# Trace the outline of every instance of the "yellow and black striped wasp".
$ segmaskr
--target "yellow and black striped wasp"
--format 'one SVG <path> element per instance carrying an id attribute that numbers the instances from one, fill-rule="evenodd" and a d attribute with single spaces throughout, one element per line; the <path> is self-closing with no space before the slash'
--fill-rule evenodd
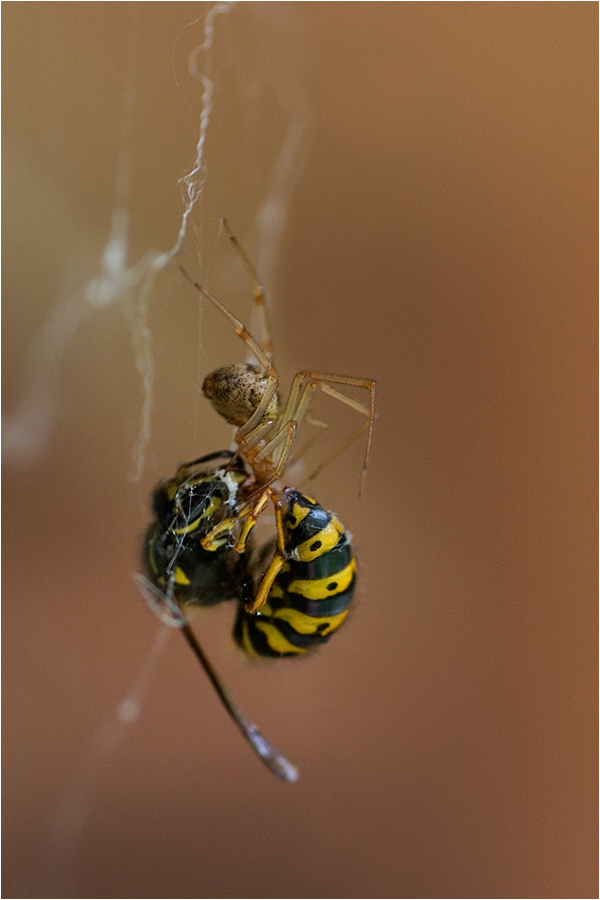
<path id="1" fill-rule="evenodd" d="M 219 301 L 184 272 L 196 289 L 226 317 L 257 360 L 257 364 L 230 364 L 214 370 L 204 379 L 203 390 L 217 412 L 235 427 L 235 451 L 220 451 L 181 466 L 174 478 L 159 485 L 154 494 L 155 520 L 148 532 L 144 548 L 145 577 L 139 582 L 148 602 L 163 619 L 180 628 L 213 683 L 226 708 L 260 757 L 280 779 L 296 781 L 297 770 L 248 722 L 207 659 L 189 625 L 184 609 L 196 605 L 209 605 L 232 597 L 239 603 L 233 638 L 244 651 L 252 656 L 272 657 L 301 655 L 326 642 L 345 619 L 355 586 L 356 564 L 348 534 L 336 516 L 296 489 L 277 487 L 317 389 L 358 411 L 366 419 L 345 444 L 320 466 L 317 472 L 366 429 L 368 434 L 362 475 L 367 468 L 375 414 L 375 381 L 305 370 L 296 374 L 286 403 L 280 401 L 278 376 L 274 366 L 263 290 L 248 258 L 223 219 L 223 227 L 250 276 L 262 331 L 261 342 Z M 254 526 L 269 503 L 274 508 L 276 537 L 254 560 L 251 545 Z M 345 386 L 368 389 L 370 404 L 366 407 L 337 388 Z M 207 471 L 196 468 L 222 457 L 223 464 Z"/>

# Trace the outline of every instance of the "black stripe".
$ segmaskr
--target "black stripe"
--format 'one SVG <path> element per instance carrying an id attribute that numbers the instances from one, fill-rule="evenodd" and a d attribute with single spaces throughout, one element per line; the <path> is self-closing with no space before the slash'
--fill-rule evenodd
<path id="1" fill-rule="evenodd" d="M 267 634 L 257 627 L 261 618 L 277 629 L 282 636 L 293 646 L 303 650 L 310 650 L 317 646 L 327 643 L 331 634 L 324 635 L 316 631 L 310 634 L 302 634 L 298 632 L 286 621 L 275 619 L 270 616 L 253 616 L 248 614 L 240 607 L 233 631 L 234 638 L 237 644 L 244 649 L 243 632 L 243 623 L 247 623 L 249 640 L 257 655 L 271 657 L 292 656 L 296 655 L 293 651 L 281 652 L 270 646 Z"/>
<path id="2" fill-rule="evenodd" d="M 293 548 L 313 537 L 325 528 L 331 520 L 331 514 L 305 496 L 294 489 L 288 488 L 285 492 L 286 501 L 288 505 L 288 513 L 284 516 L 286 529 L 288 533 L 287 546 Z M 294 504 L 310 512 L 296 525 L 295 518 L 292 513 Z"/>
<path id="3" fill-rule="evenodd" d="M 248 638 L 254 650 L 259 656 L 266 657 L 274 657 L 293 656 L 297 655 L 294 651 L 290 651 L 282 653 L 273 649 L 269 644 L 265 633 L 257 629 L 255 617 L 247 614 L 240 608 L 234 627 L 233 633 L 234 639 L 239 646 L 245 651 L 246 650 L 243 637 L 243 625 L 244 621 L 248 621 Z"/>
<path id="4" fill-rule="evenodd" d="M 336 546 L 310 561 L 304 562 L 292 558 L 288 560 L 289 566 L 289 572 L 284 573 L 281 579 L 282 586 L 286 587 L 289 581 L 297 579 L 308 580 L 316 580 L 337 574 L 349 565 L 352 559 L 352 551 L 345 535 L 341 535 Z"/>
<path id="5" fill-rule="evenodd" d="M 292 527 L 288 533 L 288 539 L 286 543 L 290 548 L 294 548 L 317 535 L 327 527 L 331 520 L 331 514 L 325 510 L 320 508 L 311 508 L 309 512 L 300 523 Z M 290 526 L 287 521 L 288 529 Z"/>
<path id="6" fill-rule="evenodd" d="M 286 608 L 290 608 L 315 618 L 337 615 L 345 610 L 352 600 L 355 588 L 355 579 L 354 576 L 349 586 L 345 591 L 320 600 L 308 599 L 299 594 L 286 592 L 282 598 L 269 597 L 269 604 L 274 611 Z"/>
<path id="7" fill-rule="evenodd" d="M 267 617 L 273 625 L 275 625 L 283 636 L 293 645 L 305 649 L 310 649 L 316 646 L 326 643 L 330 639 L 331 634 L 322 635 L 316 631 L 310 634 L 302 634 L 298 632 L 286 621 Z"/>

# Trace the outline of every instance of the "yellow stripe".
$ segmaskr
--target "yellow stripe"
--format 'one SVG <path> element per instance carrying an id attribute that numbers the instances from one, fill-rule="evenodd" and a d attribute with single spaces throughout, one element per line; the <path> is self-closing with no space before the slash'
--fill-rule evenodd
<path id="1" fill-rule="evenodd" d="M 208 518 L 220 508 L 221 504 L 221 499 L 213 495 L 206 509 L 193 521 L 182 528 L 178 529 L 172 528 L 171 531 L 176 534 L 185 534 L 190 533 L 197 529 L 201 523 Z"/>
<path id="2" fill-rule="evenodd" d="M 279 653 L 290 653 L 301 654 L 306 653 L 309 648 L 299 648 L 287 641 L 275 626 L 268 622 L 260 621 L 260 617 L 255 627 L 264 633 L 267 639 L 268 643 L 272 650 Z"/>
<path id="3" fill-rule="evenodd" d="M 191 582 L 180 567 L 175 567 L 175 583 L 179 585 L 189 585 Z"/>
<path id="4" fill-rule="evenodd" d="M 290 608 L 284 608 L 274 613 L 273 618 L 280 619 L 288 622 L 293 629 L 300 634 L 309 635 L 317 632 L 324 635 L 329 634 L 336 630 L 341 624 L 347 615 L 349 610 L 345 610 L 339 614 L 327 617 L 311 617 L 307 616 L 301 612 Z M 327 628 L 319 630 L 319 625 L 327 624 Z"/>
<path id="5" fill-rule="evenodd" d="M 297 558 L 303 562 L 309 562 L 335 547 L 338 542 L 341 531 L 336 527 L 336 523 L 332 520 L 325 528 L 306 541 L 296 547 Z M 320 542 L 321 546 L 313 550 L 310 549 L 316 542 Z"/>
<path id="6" fill-rule="evenodd" d="M 296 528 L 300 523 L 311 511 L 310 507 L 301 506 L 297 503 L 293 504 L 291 515 L 296 519 L 292 528 Z"/>
<path id="7" fill-rule="evenodd" d="M 170 530 L 173 534 L 182 535 L 190 533 L 194 531 L 200 524 L 202 520 L 202 515 L 200 517 L 183 527 L 178 529 L 172 527 Z"/>
<path id="8" fill-rule="evenodd" d="M 310 580 L 304 579 L 298 579 L 291 582 L 287 588 L 288 593 L 296 593 L 307 599 L 314 600 L 322 600 L 335 595 L 344 591 L 349 587 L 355 572 L 356 566 L 356 562 L 353 557 L 351 561 L 344 569 L 337 573 L 321 579 Z M 335 588 L 331 589 L 328 587 L 335 583 Z"/>
<path id="9" fill-rule="evenodd" d="M 242 624 L 242 640 L 243 648 L 246 653 L 251 656 L 258 657 L 259 655 L 255 650 L 251 642 L 249 635 L 248 623 L 245 619 Z"/>

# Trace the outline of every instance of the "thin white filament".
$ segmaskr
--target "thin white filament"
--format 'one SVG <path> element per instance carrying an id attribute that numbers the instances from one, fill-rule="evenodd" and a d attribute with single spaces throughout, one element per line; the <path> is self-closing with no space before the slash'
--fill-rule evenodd
<path id="1" fill-rule="evenodd" d="M 70 784 L 55 805 L 47 825 L 48 834 L 44 858 L 42 862 L 42 880 L 40 896 L 52 897 L 71 896 L 75 886 L 74 871 L 78 846 L 82 838 L 102 776 L 127 735 L 128 728 L 138 720 L 158 662 L 163 652 L 170 631 L 161 627 L 129 690 L 117 704 L 114 710 L 97 729 L 74 774 Z"/>
<path id="2" fill-rule="evenodd" d="M 132 163 L 131 138 L 136 82 L 136 56 L 134 42 L 130 48 L 130 65 L 124 93 L 123 147 L 115 184 L 116 202 L 108 238 L 99 263 L 99 274 L 78 294 L 68 297 L 57 304 L 31 345 L 26 359 L 23 397 L 16 412 L 4 418 L 3 455 L 8 459 L 24 463 L 43 454 L 49 438 L 56 411 L 60 368 L 65 354 L 77 331 L 93 313 L 114 303 L 143 283 L 142 299 L 138 302 L 134 329 L 141 329 L 141 337 L 134 337 L 137 368 L 141 376 L 144 396 L 139 437 L 135 447 L 133 480 L 139 480 L 144 465 L 145 451 L 151 432 L 150 421 L 152 398 L 153 367 L 150 334 L 147 324 L 146 300 L 155 276 L 181 250 L 191 212 L 201 193 L 204 181 L 203 153 L 212 107 L 212 82 L 208 76 L 208 60 L 214 37 L 214 18 L 232 8 L 233 3 L 217 3 L 209 9 L 204 21 L 204 41 L 195 52 L 196 57 L 203 52 L 205 59 L 205 71 L 201 76 L 204 86 L 195 161 L 189 173 L 180 180 L 184 190 L 184 209 L 180 228 L 173 248 L 163 253 L 149 252 L 135 265 L 129 267 L 129 216 L 127 209 L 130 192 Z"/>

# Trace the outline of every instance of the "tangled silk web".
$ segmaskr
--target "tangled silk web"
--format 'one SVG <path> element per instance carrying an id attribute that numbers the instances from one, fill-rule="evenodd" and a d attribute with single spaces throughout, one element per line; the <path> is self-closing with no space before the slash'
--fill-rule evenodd
<path id="1" fill-rule="evenodd" d="M 129 49 L 128 74 L 123 89 L 123 138 L 113 191 L 115 199 L 110 222 L 106 222 L 107 240 L 96 262 L 96 273 L 79 289 L 59 298 L 29 349 L 23 369 L 21 398 L 15 409 L 4 418 L 4 459 L 20 463 L 42 456 L 53 435 L 65 357 L 85 322 L 117 304 L 124 304 L 131 327 L 135 361 L 142 389 L 138 434 L 132 448 L 134 481 L 141 478 L 152 430 L 154 364 L 148 310 L 156 277 L 200 231 L 201 199 L 212 174 L 205 158 L 215 115 L 228 111 L 220 79 L 228 64 L 232 67 L 244 52 L 234 42 L 251 34 L 257 39 L 250 53 L 256 69 L 250 82 L 244 83 L 245 72 L 238 70 L 238 90 L 251 121 L 264 91 L 279 108 L 277 147 L 272 157 L 262 160 L 263 188 L 255 207 L 252 242 L 259 249 L 254 261 L 265 283 L 270 284 L 291 197 L 306 150 L 311 121 L 302 80 L 295 70 L 293 57 L 284 48 L 290 41 L 289 30 L 295 28 L 288 9 L 278 4 L 217 3 L 207 7 L 205 15 L 166 39 L 166 52 L 181 64 L 181 37 L 193 38 L 193 47 L 186 55 L 184 75 L 177 77 L 179 90 L 185 94 L 186 80 L 200 88 L 196 120 L 196 141 L 190 145 L 191 164 L 183 178 L 174 173 L 173 190 L 179 186 L 182 200 L 181 222 L 169 248 L 145 253 L 138 260 L 131 260 L 131 184 L 136 162 L 130 137 L 138 87 L 145 74 L 139 70 L 135 50 L 135 33 Z M 112 755 L 130 723 L 136 720 L 167 631 L 162 629 L 137 678 L 112 715 L 98 729 L 85 756 L 50 818 L 44 874 L 46 896 L 60 896 L 68 880 L 73 848 L 80 839 L 103 765 Z M 252 122 L 252 134 L 272 127 L 273 122 Z M 225 30 L 225 19 L 241 18 L 240 28 Z M 153 4 L 148 6 L 145 14 L 152 15 Z"/>
<path id="2" fill-rule="evenodd" d="M 186 81 L 200 86 L 200 100 L 195 114 L 197 141 L 190 149 L 191 167 L 181 178 L 174 174 L 173 188 L 178 184 L 183 206 L 179 228 L 169 249 L 147 252 L 134 262 L 130 257 L 131 216 L 128 204 L 135 161 L 130 140 L 138 85 L 145 74 L 137 70 L 135 20 L 129 51 L 127 80 L 123 87 L 123 138 L 113 191 L 115 200 L 105 245 L 96 263 L 97 271 L 83 287 L 58 299 L 28 351 L 23 369 L 21 398 L 15 410 L 3 417 L 3 454 L 6 461 L 23 462 L 42 455 L 52 435 L 64 358 L 83 322 L 116 304 L 124 303 L 131 324 L 135 361 L 142 388 L 142 399 L 138 436 L 133 447 L 133 481 L 141 479 L 151 432 L 154 368 L 147 308 L 157 274 L 180 254 L 191 234 L 199 232 L 198 203 L 211 176 L 205 155 L 214 111 L 227 110 L 227 97 L 222 97 L 221 82 L 212 73 L 234 63 L 243 56 L 242 48 L 234 43 L 252 33 L 256 42 L 251 51 L 255 72 L 237 71 L 239 95 L 247 107 L 250 121 L 265 92 L 276 99 L 280 117 L 279 141 L 271 158 L 263 160 L 264 189 L 256 204 L 252 229 L 258 250 L 255 262 L 265 284 L 270 282 L 286 220 L 289 203 L 305 154 L 310 126 L 310 112 L 301 77 L 294 68 L 294 57 L 284 50 L 295 26 L 288 10 L 283 11 L 280 4 L 242 4 L 223 2 L 208 6 L 204 16 L 186 25 L 180 35 L 173 34 L 173 63 L 180 62 L 182 35 L 197 41 L 186 55 L 184 76 L 174 75 L 181 93 L 186 96 Z M 240 19 L 240 28 L 223 35 L 223 17 Z M 251 133 L 272 129 L 272 122 L 255 121 Z"/>

